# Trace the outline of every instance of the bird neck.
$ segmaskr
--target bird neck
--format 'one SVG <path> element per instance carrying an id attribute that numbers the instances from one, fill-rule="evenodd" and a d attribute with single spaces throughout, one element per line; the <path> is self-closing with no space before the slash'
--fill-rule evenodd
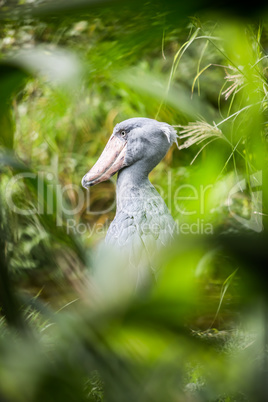
<path id="1" fill-rule="evenodd" d="M 118 173 L 116 194 L 117 204 L 117 212 L 123 210 L 129 210 L 131 205 L 131 209 L 133 210 L 133 204 L 141 209 L 144 202 L 148 202 L 148 198 L 155 196 L 155 191 L 159 197 L 159 195 L 153 186 L 150 182 L 148 178 L 148 173 L 144 173 L 144 170 L 138 168 L 134 165 L 124 168 Z"/>

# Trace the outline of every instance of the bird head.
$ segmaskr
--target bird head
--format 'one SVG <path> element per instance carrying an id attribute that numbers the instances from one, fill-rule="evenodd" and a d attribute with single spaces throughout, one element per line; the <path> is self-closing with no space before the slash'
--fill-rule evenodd
<path id="1" fill-rule="evenodd" d="M 177 142 L 177 137 L 176 130 L 171 126 L 166 123 L 147 118 L 131 118 L 120 123 L 115 126 L 112 134 L 107 144 L 98 160 L 95 164 L 86 174 L 82 180 L 82 184 L 85 188 L 109 179 L 115 173 L 122 169 L 135 164 L 140 166 L 147 175 L 163 158 L 172 144 Z"/>

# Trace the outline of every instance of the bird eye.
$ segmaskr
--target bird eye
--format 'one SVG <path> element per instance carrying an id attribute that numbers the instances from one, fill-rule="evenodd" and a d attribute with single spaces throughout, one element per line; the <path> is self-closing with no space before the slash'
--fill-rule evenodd
<path id="1" fill-rule="evenodd" d="M 121 132 L 121 136 L 124 137 L 125 137 L 126 133 L 124 130 L 122 131 Z"/>

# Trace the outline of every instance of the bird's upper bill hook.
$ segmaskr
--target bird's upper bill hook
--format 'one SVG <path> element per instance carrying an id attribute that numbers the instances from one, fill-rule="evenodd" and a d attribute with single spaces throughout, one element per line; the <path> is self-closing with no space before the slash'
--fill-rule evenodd
<path id="1" fill-rule="evenodd" d="M 113 135 L 112 135 L 102 153 L 98 160 L 95 164 L 86 174 L 82 180 L 82 186 L 86 188 L 104 181 L 107 180 L 124 166 L 126 151 L 126 141 L 123 140 Z"/>

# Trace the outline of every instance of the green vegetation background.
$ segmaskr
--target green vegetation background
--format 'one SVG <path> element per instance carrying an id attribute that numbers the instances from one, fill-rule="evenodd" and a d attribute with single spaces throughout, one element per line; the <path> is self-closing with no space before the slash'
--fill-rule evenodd
<path id="1" fill-rule="evenodd" d="M 75 2 L 13 1 L 0 6 L 0 286 L 0 399 L 4 401 L 154 401 L 268 401 L 267 370 L 267 351 L 268 329 L 266 278 L 267 256 L 267 92 L 267 52 L 268 46 L 267 11 L 261 8 L 239 17 L 236 9 L 222 10 L 191 2 L 183 5 L 171 2 L 135 3 L 79 1 Z M 104 288 L 96 288 L 92 279 L 95 249 L 114 215 L 115 180 L 100 184 L 87 192 L 80 185 L 82 177 L 98 158 L 117 122 L 136 116 L 150 117 L 177 126 L 179 137 L 179 150 L 175 145 L 149 177 L 165 200 L 181 230 L 172 248 L 161 256 L 162 272 L 158 281 L 132 296 L 126 296 L 120 280 L 107 264 L 104 268 L 106 283 Z M 230 199 L 230 192 L 239 181 L 243 191 L 236 191 Z M 32 209 L 32 215 L 17 212 Z"/>

